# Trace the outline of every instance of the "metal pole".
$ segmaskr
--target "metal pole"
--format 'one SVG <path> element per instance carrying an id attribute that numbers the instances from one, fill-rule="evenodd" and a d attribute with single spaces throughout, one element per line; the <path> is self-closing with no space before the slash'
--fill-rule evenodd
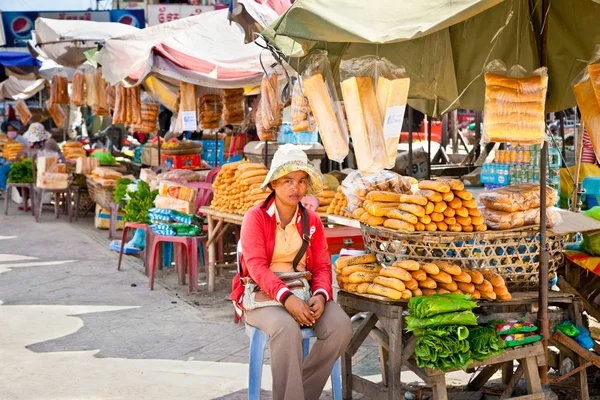
<path id="1" fill-rule="evenodd" d="M 427 166 L 427 174 L 429 180 L 431 177 L 431 139 L 432 141 L 431 135 L 432 137 L 431 128 L 432 130 L 431 121 L 431 117 L 427 116 L 427 121 L 428 133 L 427 131 L 428 137 L 428 145 Z"/>
<path id="2" fill-rule="evenodd" d="M 264 161 L 264 165 L 268 168 L 269 168 L 268 161 L 268 141 L 269 140 L 265 141 L 264 152 L 265 150 Z"/>
<path id="3" fill-rule="evenodd" d="M 562 150 L 561 148 L 562 156 L 562 161 L 563 159 L 562 166 L 563 168 L 567 167 L 566 162 L 566 156 L 565 135 L 565 129 L 564 125 L 565 115 L 564 111 L 559 112 L 560 129 L 559 127 L 560 136 L 562 141 Z"/>
<path id="4" fill-rule="evenodd" d="M 412 177 L 414 175 L 413 170 L 413 111 L 412 107 L 408 106 L 408 160 L 409 168 L 408 175 Z"/>
<path id="5" fill-rule="evenodd" d="M 219 134 L 218 130 L 216 131 L 215 132 L 215 167 L 218 167 L 218 156 Z"/>
<path id="6" fill-rule="evenodd" d="M 476 134 L 475 141 L 476 148 L 475 157 L 475 161 L 479 158 L 481 150 L 481 124 L 482 116 L 481 112 L 477 111 L 475 113 L 475 136 Z"/>

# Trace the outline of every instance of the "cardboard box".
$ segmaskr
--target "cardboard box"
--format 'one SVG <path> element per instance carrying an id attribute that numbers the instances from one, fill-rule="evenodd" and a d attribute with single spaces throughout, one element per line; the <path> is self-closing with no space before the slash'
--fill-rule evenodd
<path id="1" fill-rule="evenodd" d="M 108 230 L 110 227 L 110 209 L 102 208 L 100 205 L 96 204 L 95 213 L 94 224 L 97 229 L 104 229 Z M 122 230 L 125 224 L 124 219 L 125 214 L 123 211 L 119 211 L 117 218 L 117 222 L 116 226 L 117 230 Z"/>
<path id="2" fill-rule="evenodd" d="M 157 166 L 161 164 L 159 164 L 158 152 L 158 148 L 151 147 L 147 145 L 143 147 L 142 152 L 142 164 L 153 166 Z"/>

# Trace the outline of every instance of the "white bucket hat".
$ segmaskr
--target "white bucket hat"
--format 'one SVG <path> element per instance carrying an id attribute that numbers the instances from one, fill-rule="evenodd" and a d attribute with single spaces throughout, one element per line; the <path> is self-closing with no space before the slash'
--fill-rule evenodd
<path id="1" fill-rule="evenodd" d="M 309 190 L 307 194 L 313 195 L 322 191 L 325 184 L 325 179 L 322 175 L 308 159 L 307 154 L 299 147 L 291 144 L 287 144 L 279 147 L 273 158 L 270 169 L 261 187 L 262 191 L 266 189 L 268 184 L 294 171 L 303 171 L 307 173 L 309 177 Z"/>

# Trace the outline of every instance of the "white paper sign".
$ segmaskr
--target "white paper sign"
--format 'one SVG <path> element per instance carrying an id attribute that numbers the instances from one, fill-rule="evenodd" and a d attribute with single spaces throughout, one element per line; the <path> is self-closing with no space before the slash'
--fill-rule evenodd
<path id="1" fill-rule="evenodd" d="M 182 111 L 181 114 L 182 114 L 183 130 L 186 131 L 196 131 L 197 129 L 197 125 L 196 112 L 194 111 Z"/>
<path id="2" fill-rule="evenodd" d="M 407 105 L 401 106 L 393 106 L 387 108 L 386 113 L 383 129 L 385 138 L 399 138 L 402 128 L 406 106 Z"/>

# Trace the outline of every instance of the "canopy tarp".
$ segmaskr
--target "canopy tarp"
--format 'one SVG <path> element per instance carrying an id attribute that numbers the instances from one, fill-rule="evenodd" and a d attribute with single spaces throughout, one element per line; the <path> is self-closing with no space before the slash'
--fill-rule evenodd
<path id="1" fill-rule="evenodd" d="M 267 66 L 275 62 L 269 51 L 264 51 L 254 43 L 244 44 L 244 33 L 241 27 L 227 19 L 228 10 L 217 10 L 141 30 L 135 33 L 107 40 L 101 51 L 94 58 L 102 66 L 105 79 L 112 84 L 127 79 L 130 84 L 139 85 L 149 76 L 155 75 L 212 88 L 240 88 L 260 84 L 263 74 L 263 69 L 260 64 L 261 52 L 263 64 Z"/>
<path id="2" fill-rule="evenodd" d="M 58 20 L 43 18 L 37 18 L 35 24 L 34 47 L 41 47 L 44 53 L 50 58 L 61 65 L 75 68 L 84 63 L 86 59 L 84 52 L 93 48 L 108 39 L 114 37 L 132 33 L 140 29 L 129 25 L 118 23 L 75 20 Z"/>
<path id="3" fill-rule="evenodd" d="M 22 52 L 0 51 L 0 65 L 6 67 L 30 67 L 41 66 L 41 62 L 35 58 L 28 53 Z"/>
<path id="4" fill-rule="evenodd" d="M 228 16 L 229 20 L 238 24 L 245 30 L 245 41 L 249 43 L 255 40 L 255 33 L 259 33 L 263 30 L 288 9 L 291 5 L 291 0 L 230 0 L 229 7 L 229 12 Z"/>
<path id="5" fill-rule="evenodd" d="M 0 98 L 16 100 L 25 100 L 33 96 L 44 88 L 45 79 L 31 80 L 21 80 L 13 76 L 9 76 L 6 80 L 0 82 Z"/>
<path id="6" fill-rule="evenodd" d="M 263 32 L 263 36 L 287 55 L 304 56 L 314 49 L 327 49 L 336 75 L 340 60 L 369 54 L 385 57 L 397 65 L 404 66 L 411 80 L 410 104 L 430 115 L 437 114 L 450 108 L 483 109 L 485 88 L 482 71 L 490 61 L 501 58 L 507 65 L 520 64 L 530 72 L 539 67 L 540 41 L 542 26 L 541 3 L 524 0 L 380 0 L 376 2 L 358 2 L 351 0 L 297 0 L 288 11 Z M 547 20 L 548 40 L 549 97 L 547 103 L 547 111 L 557 111 L 576 105 L 570 83 L 585 66 L 585 61 L 591 57 L 596 44 L 600 43 L 600 5 L 597 0 L 552 0 Z M 302 63 L 292 60 L 289 65 L 302 69 Z"/>

